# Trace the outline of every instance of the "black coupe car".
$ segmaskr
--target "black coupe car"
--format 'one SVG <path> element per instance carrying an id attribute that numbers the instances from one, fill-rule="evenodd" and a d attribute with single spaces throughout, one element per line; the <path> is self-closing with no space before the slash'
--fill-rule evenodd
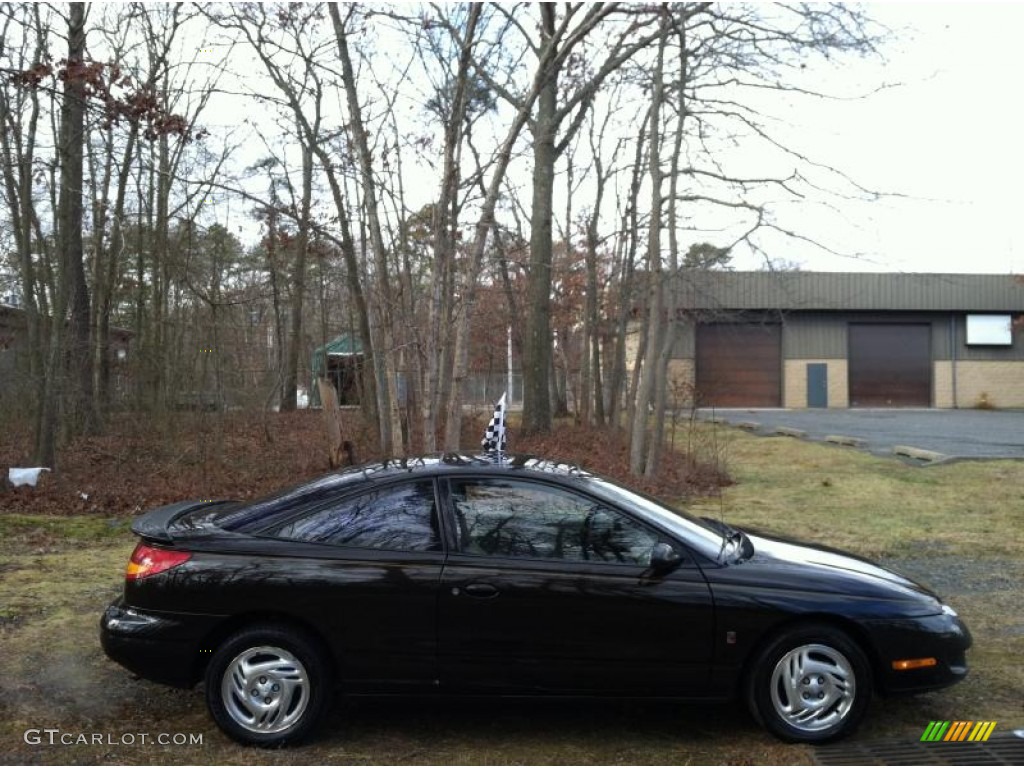
<path id="1" fill-rule="evenodd" d="M 860 557 L 746 532 L 717 521 L 686 516 L 627 488 L 571 465 L 515 455 L 499 462 L 486 457 L 447 455 L 380 463 L 334 473 L 256 502 L 186 502 L 152 510 L 132 527 L 141 540 L 128 563 L 124 596 L 108 607 L 101 621 L 101 641 L 108 656 L 145 678 L 186 688 L 203 679 L 209 709 L 218 726 L 239 742 L 268 746 L 294 742 L 311 733 L 337 689 L 346 694 L 405 693 L 662 697 L 745 700 L 758 720 L 781 739 L 818 742 L 848 734 L 864 716 L 871 694 L 926 691 L 950 685 L 965 677 L 970 634 L 955 612 L 928 589 Z"/>

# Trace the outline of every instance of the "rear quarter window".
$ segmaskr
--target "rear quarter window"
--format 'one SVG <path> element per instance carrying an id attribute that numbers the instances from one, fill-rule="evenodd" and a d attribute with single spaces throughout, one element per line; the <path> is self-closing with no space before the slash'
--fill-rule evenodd
<path id="1" fill-rule="evenodd" d="M 337 546 L 395 551 L 421 552 L 441 550 L 441 544 L 433 481 L 420 481 L 409 483 L 402 483 L 364 492 L 322 505 L 307 514 L 303 514 L 262 530 L 261 535 L 284 539 Z"/>
<path id="2" fill-rule="evenodd" d="M 350 471 L 328 475 L 313 481 L 300 484 L 275 493 L 262 499 L 242 505 L 234 509 L 226 510 L 212 521 L 221 529 L 234 532 L 253 534 L 286 520 L 304 508 L 308 508 L 338 495 L 351 483 L 360 482 L 363 478 L 362 472 Z"/>

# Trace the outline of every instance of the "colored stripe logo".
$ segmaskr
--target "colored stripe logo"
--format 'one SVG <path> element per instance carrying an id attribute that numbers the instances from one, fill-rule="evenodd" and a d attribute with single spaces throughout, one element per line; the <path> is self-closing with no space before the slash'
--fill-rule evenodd
<path id="1" fill-rule="evenodd" d="M 996 721 L 931 721 L 922 734 L 920 741 L 925 742 L 961 742 L 965 741 L 976 742 L 983 742 L 989 739 L 997 723 Z"/>

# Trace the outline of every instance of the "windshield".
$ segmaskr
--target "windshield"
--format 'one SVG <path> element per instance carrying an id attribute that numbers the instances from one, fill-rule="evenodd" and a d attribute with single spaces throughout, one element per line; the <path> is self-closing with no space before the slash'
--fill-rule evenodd
<path id="1" fill-rule="evenodd" d="M 629 489 L 614 482 L 600 477 L 590 476 L 588 480 L 598 487 L 602 495 L 626 508 L 637 509 L 653 521 L 664 526 L 709 558 L 719 561 L 723 548 L 723 535 L 721 531 L 704 520 L 692 516 L 685 512 L 672 508 L 653 498 Z"/>

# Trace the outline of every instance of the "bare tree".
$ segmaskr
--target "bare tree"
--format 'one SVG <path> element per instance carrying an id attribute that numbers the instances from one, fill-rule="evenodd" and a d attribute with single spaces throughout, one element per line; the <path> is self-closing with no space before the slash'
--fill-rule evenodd
<path id="1" fill-rule="evenodd" d="M 721 6 L 704 3 L 663 8 L 663 36 L 653 74 L 650 149 L 651 200 L 647 276 L 650 282 L 645 305 L 645 353 L 637 361 L 640 372 L 632 424 L 630 462 L 633 473 L 651 475 L 657 471 L 663 439 L 664 419 L 655 417 L 653 435 L 647 432 L 648 408 L 660 415 L 666 407 L 668 367 L 675 336 L 675 305 L 667 308 L 661 238 L 664 208 L 668 204 L 669 276 L 675 281 L 679 276 L 679 205 L 687 204 L 691 215 L 728 212 L 737 233 L 734 240 L 719 252 L 719 259 L 741 240 L 757 250 L 755 235 L 767 229 L 805 240 L 809 238 L 775 221 L 767 191 L 799 198 L 820 186 L 806 172 L 827 176 L 856 191 L 864 192 L 833 167 L 814 163 L 809 157 L 773 137 L 757 108 L 741 99 L 746 89 L 808 94 L 799 77 L 809 55 L 829 56 L 838 51 L 864 52 L 874 49 L 862 12 L 840 6 L 783 5 L 768 7 Z M 805 168 L 778 175 L 747 175 L 721 161 L 713 137 L 724 135 L 727 142 L 736 143 L 753 138 Z M 663 176 L 661 150 L 663 107 L 676 111 L 675 140 L 669 162 L 671 184 L 667 197 L 661 189 Z M 665 47 L 670 37 L 677 43 L 670 53 L 679 61 L 675 82 L 665 85 Z M 682 155 L 684 136 L 690 140 L 685 164 Z M 715 257 L 713 251 L 693 258 Z"/>
<path id="2" fill-rule="evenodd" d="M 91 285 L 93 290 L 91 326 L 93 338 L 93 383 L 96 402 L 93 410 L 100 414 L 109 404 L 111 395 L 110 328 L 116 290 L 120 280 L 126 243 L 124 234 L 131 174 L 137 159 L 142 124 L 134 119 L 128 122 L 126 134 L 119 143 L 116 123 L 108 118 L 100 128 L 100 145 L 89 144 L 90 164 L 94 166 L 98 161 L 95 157 L 97 150 L 103 157 L 103 173 L 90 172 L 93 192 Z M 144 39 L 148 55 L 146 69 L 139 77 L 139 92 L 150 94 L 166 73 L 172 47 L 184 21 L 179 4 L 169 6 L 155 25 L 151 16 L 154 12 L 139 3 L 116 9 L 100 30 L 111 40 L 112 61 L 120 67 L 124 66 L 123 58 L 129 45 L 127 38 L 131 31 L 141 27 L 146 30 Z"/>
<path id="3" fill-rule="evenodd" d="M 219 26 L 242 33 L 282 95 L 296 127 L 295 135 L 299 142 L 301 153 L 301 189 L 296 213 L 298 233 L 289 272 L 290 293 L 289 334 L 284 362 L 281 401 L 281 410 L 295 410 L 300 352 L 302 348 L 303 314 L 311 224 L 315 146 L 321 139 L 322 112 L 321 107 L 322 89 L 315 89 L 312 107 L 303 102 L 302 95 L 307 93 L 318 50 L 307 50 L 303 39 L 304 31 L 319 14 L 316 6 L 306 9 L 277 9 L 275 29 L 271 30 L 267 11 L 275 12 L 271 6 L 241 6 L 229 15 L 213 14 L 209 16 Z M 290 60 L 297 56 L 304 65 L 297 78 L 292 67 L 279 63 L 274 52 L 285 52 Z M 274 42 L 273 32 L 282 32 L 285 36 L 284 43 Z"/>
<path id="4" fill-rule="evenodd" d="M 34 169 L 41 108 L 39 88 L 17 85 L 11 77 L 6 77 L 0 87 L 0 142 L 5 200 L 14 236 L 26 324 L 30 382 L 42 380 L 45 361 L 43 340 L 45 336 L 44 320 L 49 314 L 47 296 L 34 259 L 34 249 L 47 245 L 36 236 L 38 221 L 33 190 Z M 49 25 L 43 21 L 41 6 L 22 6 L 6 3 L 0 9 L 2 20 L 0 31 L 0 59 L 9 62 L 13 71 L 28 73 L 28 86 L 38 85 L 47 74 L 34 65 L 43 61 L 48 44 L 47 37 Z M 35 442 L 39 445 L 41 408 L 35 407 Z"/>
<path id="5" fill-rule="evenodd" d="M 556 162 L 564 153 L 582 124 L 596 94 L 610 75 L 656 38 L 645 29 L 651 24 L 651 15 L 640 12 L 626 14 L 627 22 L 613 32 L 601 25 L 620 9 L 618 3 L 565 4 L 560 19 L 558 4 L 537 4 L 539 37 L 534 39 L 515 15 L 515 9 L 503 10 L 512 26 L 525 38 L 524 44 L 539 59 L 536 74 L 541 86 L 535 113 L 531 111 L 530 129 L 533 136 L 533 196 L 531 206 L 531 234 L 527 326 L 524 344 L 524 405 L 523 428 L 527 433 L 550 430 L 552 414 L 550 399 L 551 341 L 550 302 L 552 279 L 552 214 Z M 498 94 L 519 111 L 524 107 L 523 98 L 495 80 L 482 66 L 480 70 Z M 559 78 L 567 74 L 571 84 L 563 100 L 559 98 Z M 581 51 L 591 35 L 598 38 L 586 52 Z"/>
<path id="6" fill-rule="evenodd" d="M 423 450 L 434 451 L 436 447 L 437 416 L 440 409 L 442 389 L 441 382 L 444 357 L 442 346 L 442 330 L 446 306 L 450 306 L 452 297 L 446 289 L 449 284 L 447 277 L 453 268 L 458 220 L 461 148 L 471 94 L 471 54 L 481 13 L 481 4 L 475 3 L 470 6 L 461 40 L 457 68 L 451 87 L 452 94 L 450 108 L 444 118 L 444 155 L 440 194 L 433 210 L 434 255 L 427 328 L 423 346 L 423 355 L 427 369 L 426 384 L 422 405 Z"/>
<path id="7" fill-rule="evenodd" d="M 815 235 L 783 220 L 776 201 L 811 200 L 824 205 L 868 191 L 774 134 L 772 98 L 819 97 L 804 66 L 811 58 L 870 51 L 874 43 L 862 8 L 838 5 L 681 3 L 660 7 L 614 3 L 427 6 L 410 18 L 400 6 L 347 8 L 334 4 L 95 6 L 89 20 L 82 5 L 0 5 L 0 162 L 3 228 L 24 300 L 31 379 L 39 393 L 37 456 L 53 462 L 59 428 L 92 430 L 108 407 L 112 369 L 109 348 L 116 324 L 132 326 L 138 407 L 171 406 L 193 371 L 212 373 L 217 391 L 230 389 L 237 352 L 229 341 L 243 301 L 274 309 L 262 329 L 244 327 L 245 343 L 262 332 L 261 357 L 277 378 L 268 397 L 291 409 L 310 340 L 341 320 L 358 331 L 365 359 L 362 403 L 386 453 L 403 454 L 420 428 L 425 450 L 436 448 L 442 421 L 444 448 L 459 448 L 469 378 L 480 364 L 497 370 L 493 329 L 480 328 L 484 296 L 508 307 L 513 345 L 524 362 L 524 430 L 546 431 L 561 403 L 574 401 L 584 423 L 630 425 L 633 471 L 654 474 L 664 439 L 663 420 L 647 418 L 665 409 L 677 329 L 670 285 L 685 271 L 719 266 L 740 243 L 756 252 L 775 234 L 815 241 Z M 213 22 L 227 62 L 234 44 L 255 55 L 262 72 L 250 81 L 201 78 L 183 45 L 192 20 Z M 222 153 L 188 143 L 204 105 L 225 95 L 272 107 L 218 133 Z M 265 226 L 262 244 L 226 247 L 211 234 L 229 226 L 224 200 L 254 205 Z M 262 140 L 272 165 L 229 162 L 234 135 Z M 749 144 L 779 157 L 772 172 L 749 172 L 729 147 Z M 61 25 L 70 32 L 66 61 L 52 64 L 49 50 Z M 626 370 L 627 330 L 643 326 L 633 369 Z M 224 342 L 223 358 L 196 358 L 208 335 Z M 388 36 L 398 28 L 408 43 L 396 57 Z M 711 227 L 722 231 L 714 246 L 700 243 Z M 203 61 L 217 77 L 230 65 Z"/>
<path id="8" fill-rule="evenodd" d="M 597 116 L 593 116 L 589 124 L 588 140 L 593 166 L 595 189 L 593 204 L 585 220 L 586 301 L 584 319 L 583 352 L 581 363 L 581 393 L 580 416 L 582 423 L 604 427 L 606 423 L 603 368 L 601 345 L 601 324 L 599 274 L 600 250 L 602 246 L 600 227 L 602 207 L 608 185 L 616 171 L 615 165 L 620 151 L 624 144 L 623 139 L 617 140 L 607 165 L 604 158 L 605 145 L 610 118 L 614 111 L 614 106 L 609 106 L 599 124 Z M 610 103 L 615 104 L 618 94 L 618 88 Z"/>
<path id="9" fill-rule="evenodd" d="M 679 43 L 678 65 L 679 72 L 675 87 L 677 97 L 674 106 L 676 114 L 673 145 L 670 157 L 668 203 L 669 274 L 675 276 L 679 274 L 680 265 L 679 250 L 679 211 L 678 188 L 683 138 L 687 112 L 684 88 L 687 79 L 686 72 L 688 53 L 686 42 L 686 15 L 670 20 Z M 665 414 L 669 385 L 669 363 L 675 343 L 678 324 L 674 307 L 668 306 L 663 314 L 664 320 L 656 362 L 652 355 L 652 361 L 656 366 L 654 373 L 654 414 Z M 652 477 L 657 474 L 664 440 L 665 418 L 656 417 L 654 421 L 652 434 L 647 449 L 643 468 L 645 476 Z M 662 325 L 662 319 L 652 319 L 652 325 Z M 656 87 L 664 87 L 664 82 L 656 83 Z"/>
<path id="10" fill-rule="evenodd" d="M 650 148 L 649 167 L 651 194 L 651 215 L 648 228 L 647 263 L 647 300 L 645 310 L 647 317 L 646 349 L 651 358 L 643 360 L 636 397 L 636 404 L 631 432 L 630 453 L 630 470 L 636 475 L 644 471 L 648 415 L 648 404 L 655 386 L 655 355 L 659 347 L 660 320 L 664 299 L 661 244 L 662 230 L 663 172 L 661 166 L 661 114 L 664 98 L 664 65 L 667 34 L 659 39 L 657 59 L 653 75 L 651 102 L 649 144 Z M 667 31 L 668 14 L 662 14 L 663 29 Z"/>
<path id="11" fill-rule="evenodd" d="M 631 424 L 635 406 L 636 375 L 632 384 L 627 384 L 626 354 L 628 325 L 630 320 L 636 286 L 634 277 L 640 232 L 640 194 L 643 175 L 647 130 L 649 124 L 650 112 L 649 108 L 640 123 L 637 140 L 635 144 L 630 181 L 622 214 L 617 249 L 618 270 L 613 270 L 617 277 L 618 285 L 618 313 L 615 319 L 615 341 L 611 364 L 609 391 L 609 423 L 614 429 L 620 426 L 621 407 L 624 399 L 628 402 L 626 424 Z M 639 363 L 643 358 L 644 341 L 647 336 L 642 332 L 633 372 L 639 373 Z"/>
<path id="12" fill-rule="evenodd" d="M 91 421 L 91 372 L 89 368 L 89 295 L 85 280 L 82 228 L 83 152 L 85 137 L 85 81 L 82 76 L 85 48 L 85 3 L 70 3 L 66 20 L 68 45 L 58 140 L 58 161 L 60 169 L 60 192 L 56 213 L 59 280 L 42 394 L 40 426 L 34 458 L 39 464 L 52 467 L 56 465 L 57 436 L 61 421 L 60 406 L 65 397 L 72 410 L 72 419 L 81 420 L 88 429 Z M 64 387 L 65 353 L 68 357 L 69 387 Z M 66 330 L 63 321 L 67 315 L 68 321 Z"/>
<path id="13" fill-rule="evenodd" d="M 378 381 L 378 399 L 380 404 L 382 448 L 386 454 L 404 455 L 405 449 L 402 433 L 400 404 L 398 398 L 395 358 L 393 300 L 387 256 L 380 219 L 380 212 L 368 136 L 364 125 L 355 76 L 349 51 L 348 35 L 336 4 L 330 4 L 329 9 L 338 49 L 353 141 L 359 161 L 361 188 L 375 267 L 377 284 L 381 299 L 379 307 L 380 334 L 376 349 L 378 357 L 382 358 L 384 381 Z"/>
<path id="14" fill-rule="evenodd" d="M 50 24 L 37 8 L 24 17 L 19 36 L 24 53 L 33 44 L 32 58 L 21 57 L 16 68 L 7 68 L 7 84 L 2 105 L 5 123 L 22 125 L 29 130 L 12 139 L 5 133 L 2 151 L 12 161 L 5 170 L 4 182 L 11 219 L 17 224 L 20 269 L 32 344 L 29 371 L 38 378 L 36 390 L 39 394 L 34 455 L 39 463 L 55 464 L 58 434 L 63 427 L 65 435 L 94 431 L 100 426 L 109 374 L 107 348 L 113 296 L 121 262 L 129 180 L 136 157 L 141 165 L 138 137 L 160 142 L 167 168 L 173 168 L 194 131 L 188 121 L 170 111 L 168 100 L 158 98 L 153 77 L 139 79 L 127 74 L 118 60 L 126 50 L 125 36 L 114 34 L 102 19 L 97 28 L 110 45 L 111 61 L 93 60 L 86 47 L 86 6 L 71 2 L 63 18 L 68 32 L 67 56 L 54 65 L 47 49 L 46 27 Z M 40 133 L 49 130 L 56 154 L 51 163 L 38 156 Z M 32 184 L 44 180 L 50 196 L 37 199 L 32 193 Z M 168 193 L 172 180 L 167 173 L 155 186 Z M 127 11 L 136 19 L 146 19 L 145 13 L 137 5 Z M 129 129 L 122 142 L 114 130 L 127 122 Z M 169 195 L 164 195 L 161 209 L 167 222 Z M 168 136 L 178 136 L 172 156 Z M 88 215 L 84 200 L 86 192 L 92 192 Z M 153 54 L 151 72 L 162 71 Z M 142 269 L 140 265 L 138 292 L 143 295 Z M 15 14 L 2 14 L 9 24 Z M 174 18 L 178 4 L 168 13 Z M 125 148 L 118 158 L 117 145 Z M 43 127 L 47 112 L 50 124 Z M 151 294 L 155 302 L 159 288 Z"/>

